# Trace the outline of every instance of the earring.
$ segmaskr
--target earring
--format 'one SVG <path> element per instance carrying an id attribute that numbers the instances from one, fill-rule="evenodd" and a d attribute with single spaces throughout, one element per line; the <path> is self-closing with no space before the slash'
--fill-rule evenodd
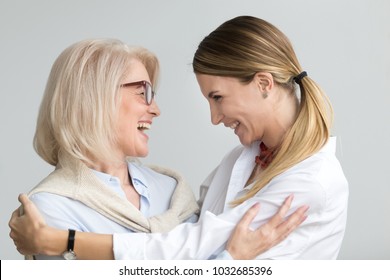
<path id="1" fill-rule="evenodd" d="M 263 94 L 262 92 L 262 96 L 265 100 L 268 96 L 268 92 L 264 92 Z"/>

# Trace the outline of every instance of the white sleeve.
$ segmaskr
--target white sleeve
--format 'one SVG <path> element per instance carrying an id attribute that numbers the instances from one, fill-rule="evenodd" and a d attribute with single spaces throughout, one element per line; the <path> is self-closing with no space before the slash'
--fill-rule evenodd
<path id="1" fill-rule="evenodd" d="M 195 224 L 187 223 L 180 224 L 171 231 L 167 233 L 159 233 L 147 234 L 143 233 L 127 234 L 114 234 L 114 253 L 115 259 L 208 259 L 219 247 L 223 246 L 228 239 L 232 230 L 235 226 L 235 223 L 216 216 L 208 211 L 204 216 L 202 220 Z"/>
<path id="2" fill-rule="evenodd" d="M 256 202 L 260 202 L 260 212 L 255 218 L 252 228 L 256 228 L 263 224 L 276 213 L 279 207 L 287 196 L 292 193 L 295 195 L 292 207 L 289 212 L 289 214 L 296 210 L 297 207 L 304 205 L 310 205 L 310 211 L 315 211 L 317 207 L 318 201 L 323 201 L 323 196 L 316 186 L 316 182 L 297 176 L 290 176 L 284 180 L 269 184 L 266 190 L 236 207 L 232 208 L 217 216 L 207 211 L 197 224 L 182 224 L 167 233 L 160 233 L 146 234 L 142 233 L 132 234 L 114 234 L 114 255 L 116 259 L 208 259 L 214 255 L 222 252 L 229 237 L 236 224 L 242 217 L 245 212 Z M 287 239 L 282 243 L 289 242 L 291 248 L 278 246 L 276 250 L 271 249 L 264 256 L 264 258 L 277 258 L 291 254 L 306 245 L 308 234 L 299 234 L 299 228 L 294 233 L 300 237 L 293 241 Z"/>
<path id="3" fill-rule="evenodd" d="M 214 258 L 217 260 L 233 260 L 233 258 L 230 253 L 226 250 L 225 250 L 219 254 Z"/>

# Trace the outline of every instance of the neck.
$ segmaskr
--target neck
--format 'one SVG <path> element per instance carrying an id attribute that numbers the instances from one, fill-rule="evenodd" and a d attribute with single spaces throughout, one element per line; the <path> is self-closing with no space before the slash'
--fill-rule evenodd
<path id="1" fill-rule="evenodd" d="M 95 162 L 92 164 L 87 164 L 88 167 L 97 171 L 105 173 L 118 178 L 121 182 L 122 185 L 130 185 L 129 173 L 128 169 L 128 165 L 126 161 L 122 162 L 109 163 L 105 162 Z"/>
<path id="2" fill-rule="evenodd" d="M 279 146 L 283 140 L 284 136 L 289 130 L 295 121 L 299 107 L 299 103 L 297 97 L 293 94 L 290 93 L 285 90 L 281 90 L 277 95 L 276 93 L 277 98 L 275 101 L 274 110 L 272 113 L 273 117 L 268 126 L 265 132 L 262 140 L 268 148 L 274 148 Z"/>
<path id="3" fill-rule="evenodd" d="M 135 189 L 133 185 L 129 175 L 128 164 L 124 157 L 121 157 L 124 159 L 121 161 L 96 161 L 98 160 L 93 161 L 93 164 L 87 164 L 88 167 L 95 170 L 109 174 L 112 176 L 119 178 L 122 190 L 123 190 L 128 201 L 134 205 L 138 209 L 140 209 L 140 195 Z"/>

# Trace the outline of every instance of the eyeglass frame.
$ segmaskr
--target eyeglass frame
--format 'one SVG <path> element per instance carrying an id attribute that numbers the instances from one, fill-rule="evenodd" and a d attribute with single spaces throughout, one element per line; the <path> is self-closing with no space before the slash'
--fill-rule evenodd
<path id="1" fill-rule="evenodd" d="M 150 105 L 152 102 L 156 94 L 155 93 L 152 88 L 152 86 L 150 82 L 143 80 L 141 81 L 139 81 L 127 83 L 121 84 L 120 87 L 125 87 L 138 86 L 142 85 L 144 88 L 144 98 L 147 105 Z M 148 91 L 148 88 L 150 90 Z M 147 97 L 150 96 L 150 98 Z"/>

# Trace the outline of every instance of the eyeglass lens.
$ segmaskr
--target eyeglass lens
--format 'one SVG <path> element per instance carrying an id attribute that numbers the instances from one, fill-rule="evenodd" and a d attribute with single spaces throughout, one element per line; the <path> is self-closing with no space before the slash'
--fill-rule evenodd
<path id="1" fill-rule="evenodd" d="M 145 82 L 145 100 L 148 105 L 150 105 L 152 102 L 153 97 L 153 93 L 151 85 L 147 82 Z"/>
<path id="2" fill-rule="evenodd" d="M 150 83 L 146 81 L 137 81 L 139 82 L 126 83 L 121 85 L 121 87 L 127 87 L 131 86 L 142 85 L 144 88 L 144 96 L 146 104 L 150 105 L 151 104 L 155 94 Z"/>

